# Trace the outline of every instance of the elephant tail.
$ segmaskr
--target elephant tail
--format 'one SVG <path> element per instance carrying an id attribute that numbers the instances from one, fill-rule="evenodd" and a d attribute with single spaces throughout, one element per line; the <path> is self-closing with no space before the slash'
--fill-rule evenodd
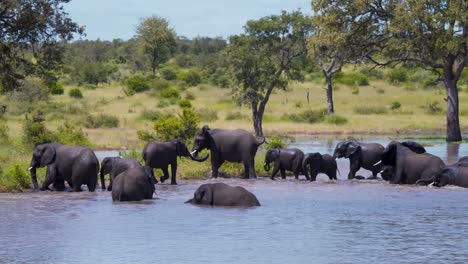
<path id="1" fill-rule="evenodd" d="M 257 140 L 257 145 L 259 146 L 265 143 L 267 143 L 266 138 L 267 137 L 263 137 L 263 140 L 259 142 Z"/>

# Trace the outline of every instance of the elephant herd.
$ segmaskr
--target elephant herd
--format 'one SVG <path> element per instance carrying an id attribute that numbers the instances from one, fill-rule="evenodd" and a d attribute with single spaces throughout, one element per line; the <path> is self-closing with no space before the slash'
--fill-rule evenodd
<path id="1" fill-rule="evenodd" d="M 195 162 L 203 162 L 210 157 L 212 170 L 212 177 L 217 178 L 219 174 L 219 169 L 225 161 L 243 163 L 245 171 L 244 178 L 256 178 L 255 165 L 255 156 L 258 149 L 266 140 L 259 141 L 245 130 L 211 129 L 206 125 L 195 134 L 192 151 L 190 152 L 184 142 L 177 139 L 167 142 L 151 141 L 144 147 L 142 154 L 144 166 L 138 160 L 116 157 L 107 157 L 102 160 L 101 165 L 91 149 L 80 146 L 70 146 L 54 143 L 37 145 L 33 151 L 30 170 L 32 181 L 35 189 L 39 189 L 35 168 L 47 166 L 46 176 L 40 190 L 48 190 L 52 184 L 54 190 L 64 191 L 66 182 L 73 191 L 81 191 L 81 186 L 86 184 L 90 192 L 95 191 L 99 172 L 101 189 L 106 190 L 105 175 L 109 174 L 109 182 L 107 190 L 112 192 L 112 201 L 139 201 L 145 199 L 152 199 L 155 187 L 158 182 L 154 175 L 153 169 L 157 168 L 163 170 L 162 182 L 170 178 L 172 184 L 176 184 L 177 157 L 188 157 Z M 294 148 L 281 149 L 277 148 L 268 150 L 265 155 L 264 169 L 269 172 L 271 163 L 274 163 L 270 179 L 275 180 L 276 173 L 280 172 L 282 178 L 286 178 L 286 171 L 291 171 L 297 180 L 303 174 L 307 180 L 314 181 L 319 173 L 324 173 L 332 180 L 337 180 L 337 158 L 349 158 L 350 164 L 348 179 L 364 179 L 355 173 L 361 168 L 371 171 L 372 175 L 369 179 L 376 179 L 378 174 L 385 180 L 395 184 L 413 184 L 441 186 L 449 184 L 468 187 L 468 157 L 461 158 L 457 163 L 448 166 L 438 157 L 428 153 L 422 145 L 412 141 L 399 142 L 393 140 L 385 147 L 376 143 L 364 143 L 351 140 L 338 143 L 332 156 L 328 154 L 312 153 L 304 154 L 300 149 Z M 222 183 L 202 184 L 187 203 L 217 206 L 259 206 L 260 204 L 254 195 L 242 187 L 233 187 Z M 209 154 L 199 158 L 199 152 L 208 148 Z M 169 164 L 171 168 L 171 177 L 168 172 Z"/>

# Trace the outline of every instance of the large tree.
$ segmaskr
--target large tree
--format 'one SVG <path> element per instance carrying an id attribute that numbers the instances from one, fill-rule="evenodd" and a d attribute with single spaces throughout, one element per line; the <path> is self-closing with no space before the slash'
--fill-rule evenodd
<path id="1" fill-rule="evenodd" d="M 238 85 L 235 91 L 239 103 L 249 105 L 252 111 L 253 126 L 257 136 L 263 136 L 263 130 L 262 125 L 264 112 L 272 92 L 275 88 L 284 89 L 288 84 L 289 80 L 303 80 L 302 71 L 306 55 L 306 39 L 311 33 L 312 29 L 310 19 L 298 11 L 288 13 L 283 11 L 281 15 L 274 15 L 255 20 L 248 21 L 245 27 L 245 33 L 230 37 L 230 44 L 228 48 L 228 58 L 234 78 Z"/>
<path id="2" fill-rule="evenodd" d="M 69 2 L 69 0 L 0 0 L 0 80 L 5 91 L 11 91 L 18 87 L 18 80 L 22 79 L 26 76 L 32 74 L 47 74 L 60 66 L 63 52 L 63 48 L 60 41 L 67 41 L 72 39 L 75 33 L 82 33 L 83 29 L 70 19 L 69 15 L 65 12 L 63 4 Z"/>
<path id="3" fill-rule="evenodd" d="M 155 16 L 152 16 L 147 18 L 142 19 L 137 28 L 136 36 L 142 42 L 145 54 L 149 55 L 151 69 L 154 77 L 157 68 L 160 64 L 165 62 L 169 59 L 171 54 L 176 50 L 176 35 L 173 29 L 169 28 L 169 23 L 166 19 Z"/>

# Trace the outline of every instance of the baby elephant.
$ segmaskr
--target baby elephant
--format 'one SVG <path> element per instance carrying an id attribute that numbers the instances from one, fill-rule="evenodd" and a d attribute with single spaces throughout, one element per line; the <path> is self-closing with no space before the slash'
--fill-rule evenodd
<path id="1" fill-rule="evenodd" d="M 144 199 L 152 199 L 153 194 L 155 190 L 156 179 L 155 178 L 151 167 L 145 166 L 141 166 L 132 168 L 126 170 L 120 174 L 114 179 L 112 191 L 112 197 L 113 201 L 140 201 Z"/>
<path id="2" fill-rule="evenodd" d="M 303 171 L 307 179 L 310 179 L 310 181 L 315 181 L 318 173 L 323 173 L 328 176 L 330 180 L 337 180 L 336 174 L 337 168 L 337 164 L 334 158 L 330 155 L 326 154 L 322 155 L 319 153 L 309 153 L 304 156 L 302 167 Z M 307 169 L 309 165 L 309 170 Z M 309 175 L 309 171 L 310 173 L 310 178 Z"/>
<path id="3" fill-rule="evenodd" d="M 102 190 L 105 190 L 105 180 L 104 178 L 106 174 L 109 174 L 110 178 L 109 186 L 108 186 L 107 190 L 110 191 L 112 190 L 112 183 L 117 175 L 130 168 L 138 167 L 142 166 L 140 162 L 135 159 L 131 158 L 111 157 L 105 157 L 101 163 L 100 175 L 101 183 Z"/>
<path id="4" fill-rule="evenodd" d="M 246 207 L 261 206 L 255 195 L 248 191 L 244 188 L 239 186 L 234 187 L 223 183 L 214 183 L 210 184 L 203 184 L 196 190 L 193 198 L 185 202 L 198 205 L 223 206 L 233 206 Z"/>
<path id="5" fill-rule="evenodd" d="M 454 185 L 462 187 L 468 188 L 468 156 L 460 159 L 457 163 L 453 164 L 454 165 L 447 166 L 441 170 L 435 178 L 434 182 L 434 186 L 441 187 L 447 185 Z"/>
<path id="6" fill-rule="evenodd" d="M 264 167 L 265 170 L 268 171 L 270 170 L 270 163 L 274 161 L 274 166 L 271 177 L 273 181 L 279 170 L 281 173 L 282 179 L 286 178 L 285 170 L 292 171 L 294 174 L 297 180 L 299 175 L 302 171 L 302 162 L 304 157 L 304 153 L 300 150 L 296 148 L 282 149 L 276 148 L 274 149 L 268 150 L 265 156 Z"/>

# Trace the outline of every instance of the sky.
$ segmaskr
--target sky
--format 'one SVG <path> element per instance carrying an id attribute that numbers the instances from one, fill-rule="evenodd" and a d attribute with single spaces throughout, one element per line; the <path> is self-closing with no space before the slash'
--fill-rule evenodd
<path id="1" fill-rule="evenodd" d="M 140 18 L 155 15 L 168 19 L 171 26 L 179 36 L 183 36 L 191 38 L 201 36 L 226 38 L 231 35 L 243 33 L 243 27 L 248 20 L 255 19 L 274 14 L 280 14 L 281 10 L 293 11 L 299 9 L 306 13 L 311 13 L 310 0 L 236 0 L 232 1 L 226 0 L 73 0 L 64 7 L 74 21 L 85 28 L 86 35 L 81 39 L 97 40 L 95 39 L 108 40 L 118 38 L 126 40 L 133 37 Z"/>

